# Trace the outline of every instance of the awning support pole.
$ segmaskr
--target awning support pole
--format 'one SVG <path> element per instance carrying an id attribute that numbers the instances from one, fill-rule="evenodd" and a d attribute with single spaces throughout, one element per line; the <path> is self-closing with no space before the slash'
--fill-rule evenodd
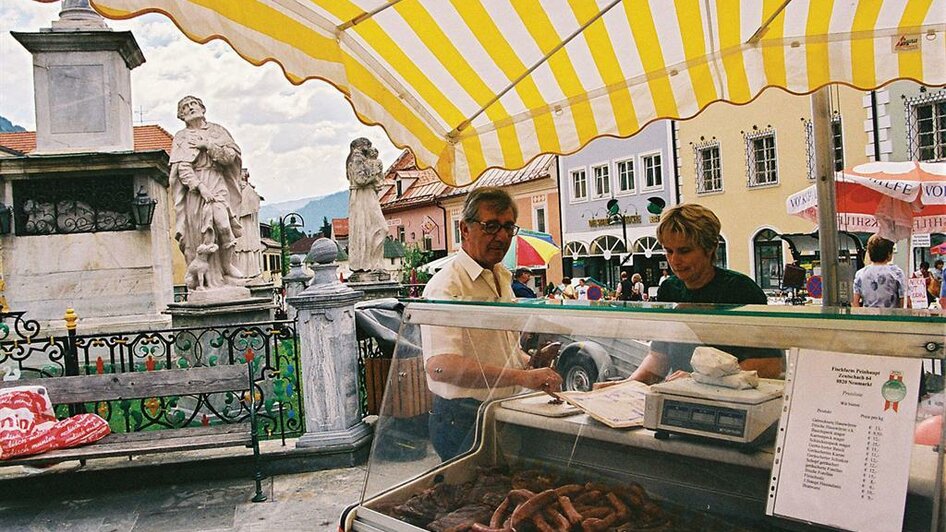
<path id="1" fill-rule="evenodd" d="M 830 107 L 829 86 L 825 86 L 810 95 L 813 131 L 815 167 L 819 228 L 820 253 L 823 291 L 823 306 L 836 306 L 840 305 L 838 255 L 838 236 L 833 139 L 831 124 L 832 115 Z"/>

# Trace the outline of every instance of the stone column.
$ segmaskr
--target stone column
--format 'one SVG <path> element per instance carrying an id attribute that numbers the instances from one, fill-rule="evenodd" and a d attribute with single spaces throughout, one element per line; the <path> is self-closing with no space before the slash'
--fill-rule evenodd
<path id="1" fill-rule="evenodd" d="M 285 288 L 285 296 L 288 298 L 296 297 L 306 288 L 312 278 L 303 268 L 303 261 L 304 255 L 296 255 L 290 256 L 290 270 L 285 277 L 282 278 L 283 287 Z"/>
<path id="2" fill-rule="evenodd" d="M 313 246 L 309 256 L 315 255 L 314 276 L 310 285 L 296 296 L 287 298 L 287 303 L 296 309 L 300 339 L 301 375 L 303 384 L 306 432 L 297 442 L 297 447 L 314 448 L 330 451 L 341 460 L 360 454 L 366 456 L 370 443 L 371 429 L 362 419 L 358 391 L 358 348 L 355 328 L 354 305 L 364 294 L 338 282 L 337 264 L 330 264 L 338 253 L 335 243 L 328 239 L 319 239 Z"/>

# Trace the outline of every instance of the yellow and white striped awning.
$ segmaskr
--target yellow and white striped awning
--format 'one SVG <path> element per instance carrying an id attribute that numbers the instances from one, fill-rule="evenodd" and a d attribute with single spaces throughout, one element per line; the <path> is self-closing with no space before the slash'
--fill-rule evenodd
<path id="1" fill-rule="evenodd" d="M 651 121 L 662 118 L 689 118 L 717 99 L 746 104 L 771 85 L 806 94 L 834 81 L 869 90 L 896 79 L 911 79 L 934 86 L 946 83 L 946 0 L 452 0 L 92 0 L 93 6 L 107 18 L 126 18 L 153 11 L 165 13 L 194 41 L 224 38 L 249 62 L 278 61 L 293 84 L 317 77 L 331 83 L 346 95 L 362 122 L 382 124 L 396 146 L 411 146 L 421 166 L 432 165 L 448 185 L 467 185 L 489 167 L 520 168 L 540 153 L 572 153 L 600 135 L 631 136 Z"/>

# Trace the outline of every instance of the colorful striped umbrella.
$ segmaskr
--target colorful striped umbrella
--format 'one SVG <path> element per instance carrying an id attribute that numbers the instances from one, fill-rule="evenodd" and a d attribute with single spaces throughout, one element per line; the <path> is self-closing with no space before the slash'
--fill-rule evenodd
<path id="1" fill-rule="evenodd" d="M 520 267 L 537 268 L 544 268 L 553 257 L 560 252 L 559 247 L 555 244 L 551 235 L 547 233 L 525 230 L 520 230 L 513 240 L 508 251 L 503 259 L 503 263 L 508 269 L 513 270 Z"/>
<path id="2" fill-rule="evenodd" d="M 451 0 L 91 0 L 94 8 L 107 17 L 121 19 L 152 12 L 167 14 L 189 38 L 202 43 L 220 37 L 254 65 L 275 60 L 293 84 L 313 79 L 326 80 L 344 94 L 363 123 L 382 125 L 396 146 L 410 146 L 420 167 L 433 166 L 446 184 L 461 186 L 471 183 L 488 167 L 519 169 L 541 153 L 573 153 L 599 136 L 628 137 L 656 119 L 689 119 L 717 100 L 746 104 L 768 87 L 780 87 L 802 95 L 836 82 L 867 91 L 897 79 L 910 79 L 930 85 L 946 85 L 946 11 L 943 0 L 875 0 L 869 1 L 785 0 Z"/>

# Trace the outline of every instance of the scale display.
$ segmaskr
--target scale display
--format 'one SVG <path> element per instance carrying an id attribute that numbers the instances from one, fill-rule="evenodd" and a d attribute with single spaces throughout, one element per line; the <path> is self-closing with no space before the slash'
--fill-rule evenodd
<path id="1" fill-rule="evenodd" d="M 663 405 L 661 421 L 664 426 L 698 430 L 702 432 L 716 433 L 740 437 L 744 435 L 746 424 L 747 413 L 743 410 L 690 403 L 666 399 Z"/>

